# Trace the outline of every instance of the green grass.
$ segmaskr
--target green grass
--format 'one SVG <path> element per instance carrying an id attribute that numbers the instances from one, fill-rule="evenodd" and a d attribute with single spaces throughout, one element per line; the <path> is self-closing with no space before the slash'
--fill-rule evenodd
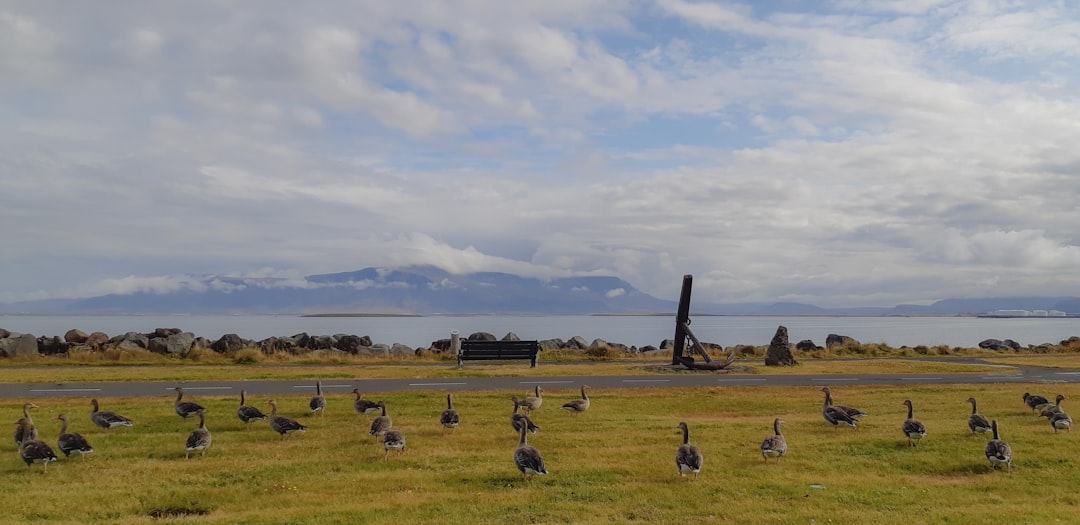
<path id="1" fill-rule="evenodd" d="M 282 440 L 263 423 L 246 430 L 235 416 L 236 398 L 186 395 L 207 407 L 214 444 L 206 457 L 184 460 L 184 440 L 197 421 L 180 419 L 172 410 L 172 397 L 102 400 L 102 408 L 133 417 L 137 426 L 105 432 L 89 424 L 89 399 L 36 399 L 35 419 L 43 437 L 53 443 L 60 424 L 48 418 L 63 411 L 72 417 L 71 429 L 85 434 L 97 451 L 84 459 L 62 459 L 43 473 L 40 464 L 29 470 L 17 457 L 9 436 L 0 460 L 0 503 L 7 523 L 365 523 L 715 523 L 1048 523 L 1073 521 L 1067 509 L 1078 502 L 1080 434 L 1056 433 L 1022 404 L 1023 391 L 1080 397 L 1078 385 L 1014 385 L 933 386 L 929 387 L 833 386 L 834 402 L 856 406 L 870 413 L 858 430 L 830 427 L 820 416 L 820 387 L 725 387 L 721 388 L 594 390 L 592 409 L 576 416 L 556 409 L 560 404 L 577 396 L 577 387 L 545 391 L 545 404 L 533 417 L 542 430 L 529 441 L 543 453 L 551 475 L 524 482 L 511 461 L 517 439 L 509 427 L 510 395 L 522 392 L 463 392 L 454 395 L 463 426 L 445 436 L 437 423 L 446 395 L 439 392 L 370 393 L 368 397 L 385 400 L 395 425 L 406 433 L 409 449 L 384 460 L 382 448 L 366 434 L 371 418 L 353 413 L 350 396 L 331 395 L 326 417 L 304 416 L 308 396 L 278 396 L 280 409 L 310 427 L 309 432 Z M 982 454 L 986 438 L 971 436 L 966 426 L 969 395 L 978 398 L 981 413 L 998 420 L 1015 453 L 1014 470 L 993 472 Z M 705 466 L 698 480 L 677 477 L 673 457 L 682 437 L 675 425 L 687 420 L 693 440 L 705 453 Z M 764 464 L 757 448 L 776 417 L 783 417 L 790 450 L 780 464 Z M 927 424 L 930 436 L 916 448 L 909 448 L 898 427 L 906 416 L 903 399 L 913 399 L 916 416 Z M 0 402 L 0 420 L 16 421 L 24 399 Z M 265 407 L 266 398 L 249 398 L 249 403 Z"/>

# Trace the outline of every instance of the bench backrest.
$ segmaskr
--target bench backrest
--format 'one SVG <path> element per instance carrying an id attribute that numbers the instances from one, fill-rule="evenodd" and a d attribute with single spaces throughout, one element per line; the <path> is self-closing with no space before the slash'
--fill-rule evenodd
<path id="1" fill-rule="evenodd" d="M 466 339 L 460 341 L 459 366 L 463 360 L 490 360 L 513 359 L 531 359 L 533 367 L 537 366 L 537 357 L 539 353 L 539 342 L 534 340 L 524 341 L 500 341 L 470 340 Z"/>

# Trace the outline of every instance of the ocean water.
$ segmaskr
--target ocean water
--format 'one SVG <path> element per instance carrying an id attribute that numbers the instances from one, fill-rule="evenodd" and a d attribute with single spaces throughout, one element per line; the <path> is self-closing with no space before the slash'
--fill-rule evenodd
<path id="1" fill-rule="evenodd" d="M 540 339 L 581 337 L 588 341 L 598 339 L 635 346 L 659 345 L 662 340 L 674 337 L 674 316 L 432 316 L 410 317 L 305 317 L 293 315 L 112 315 L 70 316 L 0 315 L 0 329 L 40 336 L 63 336 L 69 329 L 76 328 L 85 332 L 101 331 L 111 336 L 130 332 L 149 332 L 157 328 L 178 328 L 212 340 L 230 333 L 249 339 L 258 340 L 273 336 L 289 336 L 303 332 L 313 335 L 351 334 L 368 336 L 376 343 L 390 344 L 399 343 L 414 347 L 427 347 L 435 340 L 448 338 L 454 329 L 464 337 L 474 332 L 489 332 L 500 338 L 511 331 L 523 339 Z M 971 347 L 986 339 L 1013 339 L 1022 345 L 1052 343 L 1080 335 L 1080 318 L 880 317 L 816 316 L 691 316 L 691 330 L 702 341 L 728 346 L 741 344 L 767 345 L 779 326 L 786 326 L 791 343 L 808 339 L 823 347 L 828 334 L 846 335 L 865 343 L 884 343 L 892 346 L 941 345 Z"/>

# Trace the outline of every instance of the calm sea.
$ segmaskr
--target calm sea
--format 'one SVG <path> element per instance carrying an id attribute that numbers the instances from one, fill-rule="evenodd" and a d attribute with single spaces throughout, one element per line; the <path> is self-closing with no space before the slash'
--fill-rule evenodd
<path id="1" fill-rule="evenodd" d="M 434 316 L 412 317 L 304 317 L 292 315 L 184 315 L 62 316 L 0 315 L 0 327 L 13 332 L 49 336 L 62 335 L 74 327 L 88 333 L 100 331 L 112 336 L 132 331 L 147 332 L 159 328 L 177 328 L 214 340 L 230 333 L 257 340 L 273 336 L 288 336 L 304 332 L 313 335 L 351 334 L 368 336 L 376 343 L 400 343 L 413 347 L 427 347 L 435 340 L 447 338 L 454 329 L 464 336 L 480 330 L 501 337 L 511 331 L 523 339 L 540 339 L 581 337 L 590 342 L 596 339 L 636 346 L 655 345 L 674 335 L 674 317 L 658 316 Z M 691 329 L 700 340 L 727 346 L 740 344 L 767 345 L 780 325 L 787 327 L 791 343 L 807 339 L 823 346 L 828 333 L 846 335 L 865 343 L 883 343 L 893 346 L 940 345 L 971 347 L 988 338 L 1012 339 L 1023 345 L 1059 342 L 1072 336 L 1080 336 L 1080 318 L 879 317 L 691 316 Z"/>

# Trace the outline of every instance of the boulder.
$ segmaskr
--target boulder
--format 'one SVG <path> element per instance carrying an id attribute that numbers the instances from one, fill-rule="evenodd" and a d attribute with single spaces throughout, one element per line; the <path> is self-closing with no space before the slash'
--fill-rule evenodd
<path id="1" fill-rule="evenodd" d="M 588 343 L 580 336 L 575 336 L 566 341 L 565 347 L 569 349 L 575 349 L 582 350 L 588 348 Z"/>
<path id="2" fill-rule="evenodd" d="M 359 348 L 365 346 L 370 346 L 370 338 L 368 339 L 367 344 L 364 344 L 363 338 L 359 336 L 345 334 L 336 337 L 337 341 L 336 348 L 349 354 L 355 355 L 359 353 Z"/>
<path id="3" fill-rule="evenodd" d="M 559 338 L 555 338 L 553 339 L 547 339 L 538 341 L 538 345 L 541 351 L 550 350 L 557 350 L 561 349 L 565 346 L 565 342 Z"/>
<path id="4" fill-rule="evenodd" d="M 83 344 L 89 347 L 96 349 L 100 349 L 103 345 L 107 343 L 109 339 L 108 335 L 102 332 L 92 332 L 86 339 Z"/>
<path id="5" fill-rule="evenodd" d="M 519 336 L 515 333 L 513 332 L 509 332 L 500 340 L 503 341 L 519 341 L 521 340 Z"/>
<path id="6" fill-rule="evenodd" d="M 9 338 L 12 334 L 10 331 L 6 329 L 0 328 L 0 339 L 5 338 Z"/>
<path id="7" fill-rule="evenodd" d="M 431 342 L 430 349 L 437 352 L 447 352 L 451 350 L 451 339 L 445 338 L 446 339 L 441 339 Z"/>
<path id="8" fill-rule="evenodd" d="M 996 351 L 1000 351 L 1019 350 L 1019 344 L 1014 341 L 1008 339 L 1004 341 L 990 338 L 992 339 L 986 339 L 978 343 L 978 348 Z"/>
<path id="9" fill-rule="evenodd" d="M 853 338 L 847 336 L 835 334 L 828 334 L 826 341 L 826 348 L 832 348 L 836 346 L 840 346 L 850 344 L 859 344 L 859 342 Z"/>
<path id="10" fill-rule="evenodd" d="M 154 353 L 159 354 L 164 354 L 168 353 L 166 339 L 159 337 L 152 337 L 148 339 L 148 350 Z"/>
<path id="11" fill-rule="evenodd" d="M 49 355 L 64 354 L 68 352 L 71 343 L 64 341 L 58 336 L 54 336 L 50 337 L 46 336 L 42 336 L 37 339 L 38 349 L 38 353 L 45 355 Z"/>
<path id="12" fill-rule="evenodd" d="M 115 337 L 109 341 L 117 344 L 127 342 L 126 348 L 130 349 L 132 345 L 142 349 L 149 349 L 149 339 L 146 335 L 136 332 L 128 332 L 120 336 Z"/>
<path id="13" fill-rule="evenodd" d="M 31 334 L 17 334 L 9 332 L 8 336 L 0 339 L 0 354 L 9 357 L 13 357 L 23 355 L 38 355 L 38 340 Z"/>
<path id="14" fill-rule="evenodd" d="M 465 339 L 476 341 L 496 341 L 497 339 L 493 334 L 485 332 L 475 332 L 471 334 Z"/>
<path id="15" fill-rule="evenodd" d="M 788 340 L 788 332 L 786 327 L 781 325 L 778 328 L 771 341 L 766 354 L 765 363 L 766 366 L 793 366 L 797 363 L 792 354 L 791 346 Z"/>
<path id="16" fill-rule="evenodd" d="M 64 340 L 69 343 L 85 344 L 89 336 L 89 335 L 82 331 L 77 329 L 71 329 L 66 332 L 64 336 Z"/>
<path id="17" fill-rule="evenodd" d="M 411 357 L 416 355 L 416 350 L 404 344 L 394 343 L 389 349 L 388 353 L 390 357 L 397 358 Z"/>
<path id="18" fill-rule="evenodd" d="M 190 332 L 182 332 L 180 333 L 172 334 L 165 338 L 166 344 L 165 352 L 171 354 L 186 355 L 192 348 L 195 338 L 194 334 Z"/>
<path id="19" fill-rule="evenodd" d="M 804 351 L 811 351 L 820 349 L 820 347 L 816 346 L 813 341 L 808 339 L 809 340 L 803 340 L 796 344 L 795 347 L 797 350 Z"/>
<path id="20" fill-rule="evenodd" d="M 211 344 L 210 348 L 216 352 L 221 353 L 230 353 L 235 352 L 245 347 L 243 339 L 238 334 L 226 334 Z"/>

